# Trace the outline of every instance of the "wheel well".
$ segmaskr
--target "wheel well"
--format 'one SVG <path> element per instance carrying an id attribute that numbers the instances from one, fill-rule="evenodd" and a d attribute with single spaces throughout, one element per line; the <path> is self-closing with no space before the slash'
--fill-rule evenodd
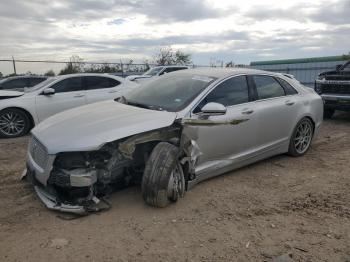
<path id="1" fill-rule="evenodd" d="M 7 107 L 9 108 L 5 108 L 2 110 L 1 111 L 10 109 L 14 109 L 19 110 L 26 114 L 26 115 L 28 118 L 30 122 L 30 129 L 32 129 L 35 125 L 35 123 L 32 115 L 26 110 L 22 108 L 16 107 Z"/>
<path id="2" fill-rule="evenodd" d="M 315 132 L 315 124 L 314 120 L 309 116 L 304 117 L 307 118 L 311 121 L 313 128 L 313 132 Z"/>

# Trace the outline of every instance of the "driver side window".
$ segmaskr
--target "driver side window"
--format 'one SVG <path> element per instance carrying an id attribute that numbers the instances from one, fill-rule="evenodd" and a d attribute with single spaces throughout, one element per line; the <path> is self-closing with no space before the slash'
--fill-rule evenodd
<path id="1" fill-rule="evenodd" d="M 238 77 L 233 77 L 225 81 L 220 84 L 203 99 L 193 112 L 195 113 L 199 113 L 204 105 L 210 102 L 220 103 L 225 106 L 231 106 L 249 102 L 249 94 L 247 80 L 246 76 L 236 76 Z"/>
<path id="2" fill-rule="evenodd" d="M 79 91 L 83 90 L 81 77 L 74 77 L 66 79 L 65 79 L 57 83 L 50 87 L 53 88 L 55 91 L 55 93 Z"/>

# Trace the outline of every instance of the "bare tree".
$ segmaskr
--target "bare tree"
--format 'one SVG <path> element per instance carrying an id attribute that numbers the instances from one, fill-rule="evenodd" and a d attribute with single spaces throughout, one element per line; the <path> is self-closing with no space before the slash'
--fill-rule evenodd
<path id="1" fill-rule="evenodd" d="M 228 62 L 226 63 L 225 67 L 234 67 L 235 65 L 233 61 Z"/>
<path id="2" fill-rule="evenodd" d="M 62 69 L 59 74 L 60 75 L 68 74 L 79 73 L 83 71 L 84 63 L 83 64 L 83 59 L 76 55 L 72 55 L 74 56 L 71 56 L 70 60 L 71 61 L 66 64 L 65 68 Z"/>
<path id="3" fill-rule="evenodd" d="M 191 55 L 189 54 L 187 54 L 179 50 L 177 50 L 175 54 L 175 64 L 180 65 L 184 65 L 192 63 L 191 59 Z"/>
<path id="4" fill-rule="evenodd" d="M 191 55 L 183 52 L 179 50 L 175 51 L 170 47 L 164 47 L 162 48 L 161 48 L 157 54 L 156 54 L 154 59 L 156 64 L 161 65 L 181 65 L 190 64 L 191 62 Z"/>

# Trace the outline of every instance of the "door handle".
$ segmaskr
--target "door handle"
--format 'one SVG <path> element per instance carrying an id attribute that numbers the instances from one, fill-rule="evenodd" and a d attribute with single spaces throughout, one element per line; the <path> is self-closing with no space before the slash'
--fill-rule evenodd
<path id="1" fill-rule="evenodd" d="M 84 94 L 78 94 L 73 97 L 77 98 L 84 97 Z"/>
<path id="2" fill-rule="evenodd" d="M 243 109 L 241 113 L 244 114 L 252 114 L 254 111 L 255 110 L 249 109 Z"/>
<path id="3" fill-rule="evenodd" d="M 117 93 L 119 91 L 116 90 L 112 90 L 107 93 Z"/>
<path id="4" fill-rule="evenodd" d="M 294 101 L 288 100 L 284 102 L 286 103 L 285 104 L 289 106 L 293 105 L 296 103 Z"/>

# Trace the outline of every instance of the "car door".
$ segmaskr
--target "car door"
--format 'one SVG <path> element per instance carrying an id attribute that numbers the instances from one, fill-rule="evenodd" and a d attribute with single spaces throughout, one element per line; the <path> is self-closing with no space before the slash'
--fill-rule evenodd
<path id="1" fill-rule="evenodd" d="M 285 146 L 289 144 L 290 136 L 297 122 L 298 111 L 301 106 L 297 91 L 284 80 L 268 75 L 256 75 L 251 76 L 256 88 L 256 105 L 258 114 L 259 130 L 259 134 L 257 142 L 257 145 L 262 148 L 270 148 L 272 149 L 279 146 Z"/>
<path id="2" fill-rule="evenodd" d="M 211 165 L 224 164 L 229 160 L 229 162 L 240 157 L 245 158 L 251 153 L 255 146 L 256 136 L 258 132 L 258 128 L 255 104 L 252 100 L 250 89 L 248 85 L 246 76 L 236 76 L 226 80 L 215 87 L 199 104 L 194 110 L 192 115 L 190 124 L 184 126 L 184 134 L 188 134 L 196 143 L 200 152 L 197 162 L 197 169 L 200 170 Z M 225 114 L 221 115 L 211 115 L 207 117 L 201 113 L 201 107 L 210 102 L 219 103 L 226 106 L 227 110 Z M 202 125 L 200 120 L 204 120 Z"/>
<path id="3" fill-rule="evenodd" d="M 50 88 L 54 89 L 55 93 L 50 95 L 46 95 L 43 93 L 38 94 L 36 98 L 36 109 L 39 121 L 41 121 L 48 117 L 60 112 L 66 110 L 86 104 L 85 95 L 85 91 L 82 85 L 82 77 L 69 77 L 53 84 Z"/>
<path id="4" fill-rule="evenodd" d="M 120 96 L 121 96 L 122 87 L 121 83 L 117 80 L 112 78 L 101 76 L 87 76 L 83 78 L 83 80 L 84 86 L 86 90 L 86 101 L 88 104 L 91 103 L 110 99 L 114 99 Z"/>

